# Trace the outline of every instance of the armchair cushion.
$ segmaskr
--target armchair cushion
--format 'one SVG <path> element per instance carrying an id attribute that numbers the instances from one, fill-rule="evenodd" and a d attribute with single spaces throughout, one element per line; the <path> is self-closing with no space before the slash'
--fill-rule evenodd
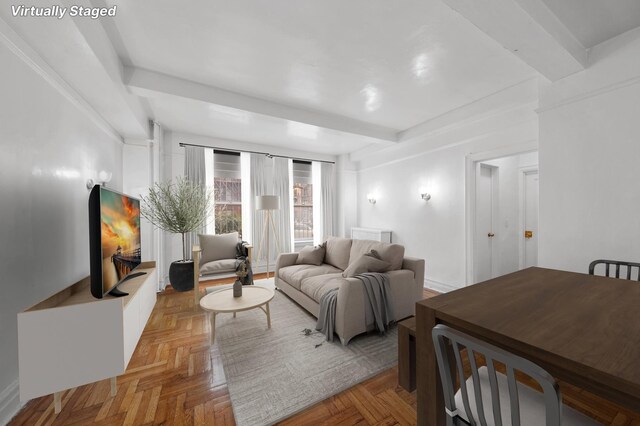
<path id="1" fill-rule="evenodd" d="M 200 273 L 203 275 L 222 273 L 231 272 L 235 272 L 236 268 L 236 259 L 222 259 L 204 263 L 200 268 Z"/>
<path id="2" fill-rule="evenodd" d="M 236 246 L 239 240 L 239 236 L 238 232 L 232 232 L 234 233 L 215 235 L 198 235 L 202 252 L 201 257 L 201 262 L 203 265 L 213 261 L 225 259 L 236 259 Z"/>

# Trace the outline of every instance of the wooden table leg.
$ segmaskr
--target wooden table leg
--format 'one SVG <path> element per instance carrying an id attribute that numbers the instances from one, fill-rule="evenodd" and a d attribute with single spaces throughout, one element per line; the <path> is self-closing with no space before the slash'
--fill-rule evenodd
<path id="1" fill-rule="evenodd" d="M 419 426 L 440 426 L 445 425 L 445 410 L 443 394 L 436 359 L 434 346 L 431 333 L 436 323 L 435 311 L 418 303 L 416 307 L 416 365 L 417 375 L 416 379 L 417 389 L 417 418 Z"/>
<path id="2" fill-rule="evenodd" d="M 415 352 L 415 338 L 411 335 L 408 327 L 402 323 L 399 323 L 397 328 L 398 332 L 398 384 L 403 388 L 409 392 L 412 392 L 416 387 L 415 379 L 416 375 L 415 364 L 416 353 Z"/>
<path id="3" fill-rule="evenodd" d="M 111 387 L 111 394 L 110 392 L 111 397 L 115 397 L 116 396 L 117 388 L 117 377 L 112 377 L 110 381 Z"/>
<path id="4" fill-rule="evenodd" d="M 59 392 L 55 392 L 53 396 L 54 396 L 54 412 L 55 414 L 59 414 L 61 411 L 61 401 L 62 393 L 61 391 Z"/>
<path id="5" fill-rule="evenodd" d="M 269 306 L 269 302 L 267 302 L 266 305 L 266 312 L 268 328 L 270 329 L 271 327 L 270 311 Z"/>
<path id="6" fill-rule="evenodd" d="M 212 325 L 212 345 L 215 341 L 216 329 L 216 320 L 217 314 L 216 312 L 212 312 L 211 327 Z"/>

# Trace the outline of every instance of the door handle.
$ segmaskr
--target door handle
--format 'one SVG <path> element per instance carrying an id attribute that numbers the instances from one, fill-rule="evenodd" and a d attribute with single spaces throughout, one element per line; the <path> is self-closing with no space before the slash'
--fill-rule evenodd
<path id="1" fill-rule="evenodd" d="M 495 236 L 495 234 L 491 232 L 489 232 L 488 235 L 489 238 L 491 238 Z"/>
<path id="2" fill-rule="evenodd" d="M 529 239 L 533 237 L 533 232 L 531 231 L 524 231 L 524 237 L 527 239 Z"/>

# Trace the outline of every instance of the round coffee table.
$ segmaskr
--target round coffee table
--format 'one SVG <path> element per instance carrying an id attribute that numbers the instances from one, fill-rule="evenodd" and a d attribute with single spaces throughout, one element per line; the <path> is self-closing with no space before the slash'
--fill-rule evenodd
<path id="1" fill-rule="evenodd" d="M 233 288 L 227 288 L 215 291 L 207 295 L 200 300 L 200 306 L 204 309 L 210 312 L 211 330 L 211 344 L 213 344 L 215 339 L 215 327 L 216 315 L 222 313 L 232 313 L 235 319 L 237 311 L 238 312 L 259 308 L 266 314 L 268 328 L 271 328 L 269 303 L 273 298 L 275 294 L 273 289 L 253 285 L 249 286 L 243 286 L 243 292 L 241 297 L 233 297 Z"/>

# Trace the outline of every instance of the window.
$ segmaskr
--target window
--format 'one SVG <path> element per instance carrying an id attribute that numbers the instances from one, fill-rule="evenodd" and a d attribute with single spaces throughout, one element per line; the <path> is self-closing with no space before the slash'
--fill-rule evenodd
<path id="1" fill-rule="evenodd" d="M 294 211 L 294 242 L 300 243 L 313 241 L 313 202 L 312 167 L 310 162 L 293 161 L 293 189 Z"/>
<path id="2" fill-rule="evenodd" d="M 214 153 L 214 188 L 215 210 L 215 233 L 218 234 L 228 233 L 238 231 L 242 236 L 242 202 L 241 179 L 240 154 L 236 153 L 216 150 Z"/>

